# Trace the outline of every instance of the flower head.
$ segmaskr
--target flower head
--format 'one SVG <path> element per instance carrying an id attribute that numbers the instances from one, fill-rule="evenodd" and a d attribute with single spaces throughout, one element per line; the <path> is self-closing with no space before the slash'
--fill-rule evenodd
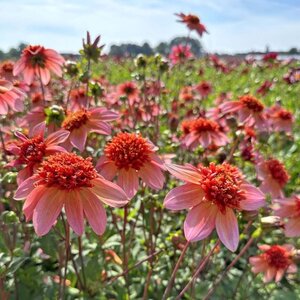
<path id="1" fill-rule="evenodd" d="M 18 172 L 18 183 L 20 184 L 29 177 L 33 175 L 34 171 L 38 168 L 44 159 L 44 158 L 57 152 L 63 152 L 67 151 L 62 147 L 58 145 L 62 143 L 68 138 L 69 132 L 64 130 L 61 130 L 51 134 L 45 139 L 43 130 L 42 130 L 34 135 L 29 137 L 26 136 L 20 132 L 16 132 L 15 134 L 19 140 L 10 144 L 8 150 L 16 156 L 16 159 L 10 162 L 8 166 L 14 167 L 22 165 L 25 165 L 25 168 Z"/>
<path id="2" fill-rule="evenodd" d="M 269 118 L 269 122 L 271 127 L 274 131 L 290 133 L 292 133 L 292 129 L 294 121 L 294 117 L 292 113 L 289 111 L 283 108 L 279 105 L 275 105 L 268 110 L 267 114 Z"/>
<path id="3" fill-rule="evenodd" d="M 176 45 L 172 47 L 171 52 L 169 56 L 169 58 L 172 62 L 174 64 L 182 63 L 186 61 L 188 59 L 193 57 L 193 55 L 191 51 L 191 47 L 188 45 Z"/>
<path id="4" fill-rule="evenodd" d="M 203 118 L 197 118 L 199 119 L 184 121 L 182 127 L 185 135 L 182 140 L 182 144 L 188 148 L 192 150 L 196 148 L 200 144 L 202 147 L 207 148 L 212 145 L 217 146 L 223 146 L 228 143 L 228 139 L 226 135 L 222 132 L 219 125 L 215 121 Z"/>
<path id="5" fill-rule="evenodd" d="M 36 45 L 30 45 L 23 50 L 23 51 L 20 59 L 15 63 L 13 72 L 14 76 L 23 73 L 24 79 L 27 84 L 31 84 L 33 82 L 35 74 L 39 78 L 40 78 L 43 84 L 46 85 L 50 82 L 50 71 L 60 77 L 62 76 L 62 66 L 64 62 L 64 58 L 54 50 L 50 49 L 47 49 L 42 46 Z"/>
<path id="6" fill-rule="evenodd" d="M 70 132 L 70 135 L 65 146 L 70 150 L 73 146 L 77 148 L 81 151 L 83 151 L 86 143 L 87 136 L 89 132 L 96 132 L 101 134 L 108 135 L 111 133 L 111 126 L 106 122 L 112 121 L 118 119 L 118 114 L 114 112 L 108 110 L 100 107 L 87 110 L 86 109 L 82 109 L 75 112 L 70 112 L 66 117 L 62 124 L 62 128 Z"/>
<path id="7" fill-rule="evenodd" d="M 252 266 L 252 272 L 256 273 L 260 273 L 260 272 L 264 273 L 264 282 L 271 282 L 275 277 L 275 282 L 279 282 L 282 278 L 286 272 L 289 273 L 293 273 L 297 272 L 297 267 L 292 260 L 293 256 L 294 249 L 292 245 L 287 244 L 285 245 L 262 245 L 258 247 L 263 253 L 257 256 L 250 257 L 249 261 Z"/>
<path id="8" fill-rule="evenodd" d="M 103 234 L 106 224 L 106 213 L 102 203 L 115 207 L 119 207 L 127 204 L 128 200 L 123 190 L 118 186 L 106 180 L 99 175 L 94 168 L 90 158 L 85 159 L 73 153 L 58 153 L 48 157 L 41 165 L 36 174 L 24 181 L 18 188 L 15 195 L 16 200 L 26 199 L 23 208 L 24 213 L 27 221 L 32 219 L 36 233 L 40 236 L 47 234 L 55 222 L 62 209 L 64 208 L 68 222 L 76 234 L 81 235 L 84 229 L 84 216 L 86 217 L 92 228 L 99 235 Z"/>
<path id="9" fill-rule="evenodd" d="M 14 87 L 12 83 L 6 80 L 4 80 L 0 79 L 0 114 L 5 115 L 9 112 L 9 109 L 16 112 L 22 111 L 24 107 L 23 100 L 25 96 L 25 95 L 22 91 L 15 87 Z"/>
<path id="10" fill-rule="evenodd" d="M 180 18 L 179 22 L 185 23 L 189 29 L 190 30 L 195 30 L 201 37 L 205 31 L 207 34 L 208 32 L 205 26 L 201 23 L 200 24 L 200 20 L 198 16 L 191 14 L 186 15 L 182 13 L 178 14 L 174 14 Z"/>
<path id="11" fill-rule="evenodd" d="M 283 199 L 279 199 L 275 200 L 274 210 L 274 214 L 286 220 L 284 227 L 285 235 L 288 237 L 299 237 L 300 235 L 300 196 L 298 195 L 294 195 L 289 198 Z"/>
<path id="12" fill-rule="evenodd" d="M 164 177 L 161 170 L 163 169 L 163 163 L 155 153 L 155 147 L 148 141 L 141 136 L 134 133 L 120 133 L 112 139 L 105 147 L 104 154 L 99 160 L 97 164 L 97 168 L 102 175 L 109 180 L 118 175 L 117 183 L 122 187 L 131 199 L 136 193 L 138 189 L 138 181 L 139 177 L 150 187 L 157 190 L 162 188 L 164 183 Z"/>
<path id="13" fill-rule="evenodd" d="M 246 95 L 239 97 L 239 100 L 235 101 L 229 101 L 220 105 L 221 112 L 225 114 L 230 113 L 238 113 L 239 121 L 243 123 L 247 126 L 256 126 L 260 131 L 266 130 L 267 126 L 266 119 L 264 113 L 264 105 L 255 97 L 251 95 Z"/>
<path id="14" fill-rule="evenodd" d="M 285 167 L 279 160 L 271 158 L 272 159 L 264 160 L 260 159 L 256 167 L 258 179 L 262 181 L 260 188 L 264 193 L 270 193 L 273 198 L 283 198 L 283 189 L 287 183 L 290 177 Z"/>
<path id="15" fill-rule="evenodd" d="M 212 163 L 208 167 L 200 166 L 198 169 L 190 165 L 183 166 L 175 165 L 167 165 L 168 171 L 176 177 L 187 182 L 183 185 L 175 188 L 168 193 L 164 201 L 164 206 L 169 209 L 173 210 L 190 209 L 184 224 L 184 230 L 185 236 L 188 241 L 196 241 L 201 240 L 209 236 L 215 227 L 220 239 L 229 250 L 234 251 L 237 249 L 239 241 L 239 230 L 235 211 L 254 211 L 265 205 L 265 196 L 254 186 L 246 182 L 239 170 L 235 167 L 227 163 L 220 165 L 216 165 Z"/>

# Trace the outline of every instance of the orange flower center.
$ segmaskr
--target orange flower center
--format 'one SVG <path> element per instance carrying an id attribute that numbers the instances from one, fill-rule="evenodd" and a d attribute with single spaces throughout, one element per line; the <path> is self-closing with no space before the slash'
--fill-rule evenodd
<path id="1" fill-rule="evenodd" d="M 99 176 L 93 166 L 90 158 L 85 159 L 73 153 L 58 153 L 48 157 L 48 159 L 41 164 L 41 168 L 37 172 L 40 179 L 37 185 L 45 185 L 48 187 L 56 187 L 60 189 L 67 190 L 71 190 L 76 188 L 85 187 L 93 187 L 91 181 Z"/>
<path id="2" fill-rule="evenodd" d="M 267 164 L 267 166 L 272 176 L 282 187 L 287 183 L 289 179 L 289 175 L 284 166 L 282 163 L 275 159 L 271 159 L 266 162 Z"/>
<path id="3" fill-rule="evenodd" d="M 106 147 L 104 151 L 106 156 L 115 163 L 119 170 L 123 168 L 127 170 L 131 168 L 139 170 L 144 166 L 144 164 L 150 161 L 150 157 L 149 156 L 152 152 L 146 140 L 139 135 L 127 133 L 121 133 L 114 137 L 111 141 Z"/>
<path id="4" fill-rule="evenodd" d="M 70 97 L 74 100 L 78 100 L 85 97 L 86 96 L 86 92 L 84 88 L 78 88 L 80 89 L 72 90 L 71 93 Z"/>
<path id="5" fill-rule="evenodd" d="M 211 120 L 208 120 L 203 118 L 199 118 L 199 119 L 194 120 L 192 124 L 191 125 L 191 130 L 200 133 L 206 131 L 218 131 L 219 129 L 219 125 L 215 122 Z"/>
<path id="6" fill-rule="evenodd" d="M 65 119 L 62 124 L 62 127 L 67 130 L 72 131 L 72 130 L 80 128 L 82 125 L 86 124 L 90 116 L 90 113 L 85 110 L 79 110 L 79 111 L 69 114 Z"/>
<path id="7" fill-rule="evenodd" d="M 20 147 L 20 153 L 19 158 L 21 162 L 26 164 L 33 163 L 40 163 L 43 159 L 45 155 L 46 147 L 44 140 L 42 136 L 38 136 L 31 139 L 29 139 L 23 142 L 21 142 Z"/>
<path id="8" fill-rule="evenodd" d="M 225 213 L 227 207 L 235 209 L 239 209 L 240 205 L 240 201 L 245 200 L 245 196 L 243 192 L 240 187 L 242 183 L 242 175 L 237 168 L 229 164 L 225 163 L 221 165 L 216 165 L 212 163 L 207 167 L 200 167 L 200 171 L 203 178 L 200 182 L 200 184 L 205 193 L 205 198 L 213 203 L 218 206 L 218 207 L 222 213 Z"/>
<path id="9" fill-rule="evenodd" d="M 266 260 L 269 265 L 278 269 L 286 269 L 290 264 L 289 254 L 288 253 L 286 249 L 278 245 L 274 245 L 268 250 L 264 253 Z"/>
<path id="10" fill-rule="evenodd" d="M 189 134 L 191 130 L 191 126 L 193 122 L 192 120 L 184 120 L 181 124 L 181 128 L 183 132 L 185 135 Z"/>
<path id="11" fill-rule="evenodd" d="M 254 111 L 255 112 L 259 112 L 263 111 L 264 107 L 264 106 L 258 99 L 253 96 L 249 95 L 245 95 L 245 96 L 240 97 L 240 100 L 243 104 L 245 106 L 250 110 Z"/>
<path id="12" fill-rule="evenodd" d="M 13 66 L 14 66 L 12 62 L 7 62 L 3 64 L 2 67 L 1 67 L 4 72 L 12 72 L 13 70 Z"/>

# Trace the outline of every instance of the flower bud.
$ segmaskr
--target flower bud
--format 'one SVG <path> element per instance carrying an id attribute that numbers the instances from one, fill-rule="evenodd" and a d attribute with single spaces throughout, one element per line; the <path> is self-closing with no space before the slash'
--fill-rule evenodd
<path id="1" fill-rule="evenodd" d="M 19 222 L 19 220 L 15 212 L 11 211 L 4 211 L 2 214 L 2 219 L 5 224 L 10 224 Z"/>
<path id="2" fill-rule="evenodd" d="M 136 67 L 141 68 L 145 68 L 147 64 L 147 60 L 145 56 L 143 54 L 139 54 L 134 61 L 134 62 L 136 66 Z"/>

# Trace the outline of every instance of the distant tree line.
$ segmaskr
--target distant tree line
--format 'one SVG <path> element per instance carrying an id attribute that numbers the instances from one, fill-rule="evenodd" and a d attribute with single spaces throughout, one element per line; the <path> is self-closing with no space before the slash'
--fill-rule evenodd
<path id="1" fill-rule="evenodd" d="M 27 47 L 27 44 L 23 43 L 20 43 L 15 49 L 14 47 L 10 48 L 7 52 L 5 52 L 0 49 L 0 61 L 5 60 L 11 59 L 15 59 L 19 58 L 23 49 Z"/>
<path id="2" fill-rule="evenodd" d="M 112 45 L 110 48 L 109 55 L 120 57 L 126 56 L 130 57 L 134 57 L 138 55 L 138 54 L 151 55 L 155 53 L 159 53 L 165 56 L 169 54 L 173 46 L 181 44 L 186 45 L 190 45 L 192 51 L 195 56 L 199 57 L 204 53 L 203 48 L 199 40 L 193 39 L 185 37 L 177 37 L 168 42 L 160 42 L 157 46 L 152 48 L 147 42 L 142 45 L 130 44 L 132 43 L 117 45 Z"/>

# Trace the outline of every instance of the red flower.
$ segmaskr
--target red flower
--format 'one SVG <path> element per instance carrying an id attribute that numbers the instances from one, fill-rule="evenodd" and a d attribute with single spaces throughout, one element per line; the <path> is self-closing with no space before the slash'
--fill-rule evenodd
<path id="1" fill-rule="evenodd" d="M 178 13 L 180 14 L 174 14 L 180 18 L 180 20 L 178 20 L 178 22 L 185 23 L 189 29 L 190 31 L 195 30 L 201 37 L 205 31 L 207 34 L 208 32 L 205 26 L 201 23 L 200 24 L 200 20 L 198 16 L 190 14 L 186 15 L 182 13 Z"/>
<path id="2" fill-rule="evenodd" d="M 106 213 L 102 203 L 106 204 L 113 207 L 125 206 L 128 202 L 126 195 L 120 187 L 106 180 L 97 173 L 92 164 L 90 158 L 85 159 L 72 153 L 59 153 L 54 155 L 49 156 L 47 160 L 43 162 L 36 174 L 29 178 L 20 185 L 17 190 L 14 199 L 17 200 L 26 199 L 23 209 L 27 221 L 32 219 L 35 232 L 40 236 L 47 234 L 64 208 L 69 223 L 71 227 L 77 235 L 82 235 L 84 230 L 84 216 L 85 216 L 96 234 L 100 235 L 104 233 L 106 225 Z"/>
<path id="3" fill-rule="evenodd" d="M 276 245 L 271 246 L 267 245 L 263 245 L 259 246 L 259 249 L 264 252 L 258 256 L 250 257 L 249 261 L 252 266 L 252 272 L 256 273 L 260 273 L 260 272 L 264 273 L 264 282 L 271 282 L 275 277 L 275 282 L 279 282 L 282 278 L 285 273 L 297 273 L 297 267 L 294 263 L 292 259 L 294 253 L 294 249 L 292 245 L 287 244 L 282 246 Z"/>
<path id="4" fill-rule="evenodd" d="M 55 51 L 51 49 L 46 49 L 42 46 L 37 45 L 35 46 L 30 45 L 23 50 L 21 57 L 14 65 L 13 75 L 15 76 L 22 72 L 26 83 L 31 84 L 34 79 L 34 75 L 41 78 L 43 84 L 46 85 L 50 82 L 50 72 L 54 73 L 61 78 L 62 74 L 62 66 L 64 62 L 64 58 Z"/>

